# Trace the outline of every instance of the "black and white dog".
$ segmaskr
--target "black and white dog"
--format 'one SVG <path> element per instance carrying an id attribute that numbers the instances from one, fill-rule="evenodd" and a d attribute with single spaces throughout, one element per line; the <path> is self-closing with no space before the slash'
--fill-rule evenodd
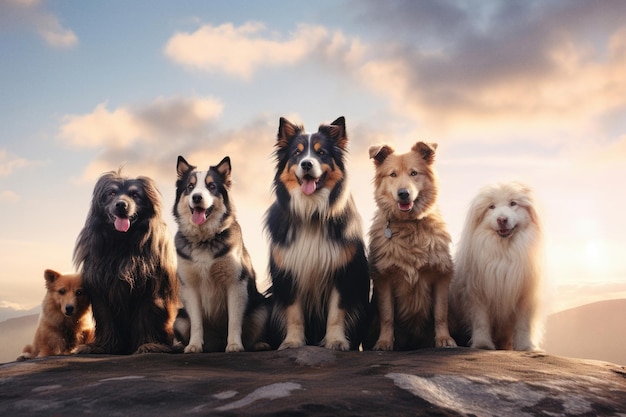
<path id="1" fill-rule="evenodd" d="M 212 166 L 206 171 L 199 171 L 179 155 L 177 165 L 176 199 L 173 211 L 178 227 L 175 242 L 178 259 L 177 273 L 181 286 L 181 296 L 184 306 L 175 323 L 176 334 L 186 344 L 185 353 L 215 351 L 233 352 L 247 350 L 262 350 L 270 347 L 265 341 L 267 323 L 270 312 L 270 303 L 256 288 L 255 275 L 249 255 L 244 245 L 241 229 L 236 219 L 234 206 L 229 195 L 231 184 L 231 165 L 229 157 L 223 158 L 216 166 Z"/>

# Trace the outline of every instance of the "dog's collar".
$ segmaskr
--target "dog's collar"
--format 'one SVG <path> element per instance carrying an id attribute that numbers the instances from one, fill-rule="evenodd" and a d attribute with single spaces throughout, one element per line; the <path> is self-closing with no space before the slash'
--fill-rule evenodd
<path id="1" fill-rule="evenodd" d="M 384 236 L 388 239 L 392 238 L 393 233 L 390 226 L 392 220 L 388 219 L 387 219 L 384 232 Z M 419 222 L 423 219 L 411 219 L 409 220 L 397 220 L 397 222 Z"/>

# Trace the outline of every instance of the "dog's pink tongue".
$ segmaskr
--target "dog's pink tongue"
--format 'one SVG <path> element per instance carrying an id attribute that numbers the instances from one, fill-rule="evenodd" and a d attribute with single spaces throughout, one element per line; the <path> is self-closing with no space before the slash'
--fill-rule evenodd
<path id="1" fill-rule="evenodd" d="M 193 223 L 197 225 L 199 225 L 203 224 L 206 220 L 205 214 L 205 210 L 199 209 L 197 208 L 193 210 L 192 219 Z"/>
<path id="2" fill-rule="evenodd" d="M 124 218 L 116 217 L 115 219 L 114 226 L 117 231 L 123 232 L 127 232 L 130 228 L 130 219 L 126 218 Z"/>
<path id="3" fill-rule="evenodd" d="M 316 184 L 315 180 L 303 179 L 301 187 L 302 192 L 306 195 L 310 195 L 315 192 L 316 188 Z"/>

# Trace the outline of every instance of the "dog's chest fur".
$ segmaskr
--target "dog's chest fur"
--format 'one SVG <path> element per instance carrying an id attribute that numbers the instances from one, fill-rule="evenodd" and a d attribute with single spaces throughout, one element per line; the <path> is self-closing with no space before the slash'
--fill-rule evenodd
<path id="1" fill-rule="evenodd" d="M 178 275 L 182 285 L 194 288 L 196 293 L 200 295 L 200 300 L 205 318 L 219 320 L 219 316 L 225 313 L 227 302 L 227 290 L 230 286 L 241 284 L 240 278 L 242 271 L 242 264 L 240 260 L 242 256 L 241 247 L 237 245 L 231 246 L 224 242 L 217 240 L 212 240 L 200 242 L 189 242 L 181 235 L 177 235 L 176 244 L 178 255 Z"/>
<path id="2" fill-rule="evenodd" d="M 387 221 L 382 213 L 378 212 L 375 216 L 374 222 L 370 231 L 370 261 L 376 270 L 383 274 L 387 270 L 393 269 L 402 271 L 406 280 L 410 283 L 415 283 L 419 278 L 420 269 L 428 267 L 440 273 L 448 273 L 452 271 L 452 261 L 449 247 L 451 239 L 445 228 L 440 227 L 441 219 L 434 214 L 420 220 L 391 222 L 387 225 Z M 391 230 L 391 237 L 387 237 L 386 232 L 387 227 Z"/>

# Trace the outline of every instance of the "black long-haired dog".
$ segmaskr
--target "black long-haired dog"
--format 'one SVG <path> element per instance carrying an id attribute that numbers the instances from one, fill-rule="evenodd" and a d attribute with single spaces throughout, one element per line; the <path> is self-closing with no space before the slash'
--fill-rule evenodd
<path id="1" fill-rule="evenodd" d="M 79 347 L 78 353 L 97 353 L 120 354 L 172 351 L 173 329 L 177 298 L 174 252 L 172 238 L 162 217 L 162 207 L 161 196 L 153 181 L 148 177 L 124 178 L 118 170 L 102 174 L 95 186 L 90 209 L 84 227 L 78 236 L 74 252 L 74 265 L 82 271 L 85 289 L 91 297 L 96 329 L 94 343 Z"/>

